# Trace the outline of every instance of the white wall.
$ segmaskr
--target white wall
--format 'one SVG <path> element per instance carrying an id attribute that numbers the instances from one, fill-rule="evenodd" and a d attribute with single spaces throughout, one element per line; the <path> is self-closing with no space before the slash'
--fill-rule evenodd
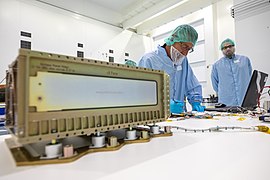
<path id="1" fill-rule="evenodd" d="M 149 44 L 152 40 L 148 37 L 142 36 L 129 31 L 123 31 L 122 29 L 70 13 L 56 8 L 39 5 L 31 1 L 21 0 L 0 0 L 0 37 L 1 41 L 0 46 L 0 58 L 1 62 L 0 71 L 0 82 L 5 76 L 5 72 L 7 69 L 9 64 L 16 58 L 20 44 L 20 40 L 23 39 L 30 40 L 32 44 L 32 50 L 44 51 L 54 53 L 63 54 L 76 57 L 78 48 L 76 43 L 83 43 L 84 57 L 98 59 L 108 61 L 109 49 L 114 50 L 113 56 L 115 57 L 115 62 L 120 63 L 124 63 L 124 55 L 126 51 L 130 54 L 129 59 L 138 60 L 147 51 L 149 51 Z M 32 33 L 32 38 L 22 38 L 20 35 L 21 30 Z"/>
<path id="2" fill-rule="evenodd" d="M 217 38 L 216 45 L 218 52 L 218 56 L 220 59 L 223 55 L 222 52 L 219 48 L 222 41 L 228 38 L 235 40 L 235 23 L 233 18 L 231 15 L 231 8 L 233 4 L 233 0 L 224 0 L 217 3 L 217 11 L 216 9 L 217 17 L 217 30 L 218 34 Z"/>
<path id="3" fill-rule="evenodd" d="M 237 19 L 235 21 L 236 44 L 237 53 L 242 54 L 247 56 L 251 59 L 253 68 L 269 74 L 270 75 L 270 62 L 269 64 L 270 58 L 269 48 L 270 40 L 270 9 L 267 11 L 260 11 L 255 14 L 251 15 L 247 15 L 243 18 Z M 244 1 L 243 0 L 235 0 L 234 3 L 238 4 Z M 270 76 L 265 84 L 270 85 Z M 270 100 L 269 96 L 267 100 Z M 270 2 L 268 6 L 270 6 Z"/>
<path id="4" fill-rule="evenodd" d="M 16 58 L 20 44 L 20 31 L 24 31 L 32 33 L 31 41 L 33 50 L 44 51 L 68 55 L 72 56 L 76 56 L 77 50 L 83 50 L 85 58 L 93 58 L 108 61 L 108 56 L 113 55 L 108 53 L 109 48 L 114 50 L 115 62 L 124 63 L 125 58 L 124 53 L 129 53 L 129 59 L 138 61 L 143 54 L 156 48 L 156 43 L 153 47 L 153 42 L 151 38 L 133 33 L 129 31 L 124 31 L 119 28 L 89 19 L 55 8 L 49 7 L 27 0 L 0 0 L 0 36 L 1 40 L 0 47 L 0 58 L 1 62 L 0 71 L 0 81 L 4 78 L 6 69 L 11 62 Z M 228 37 L 234 38 L 234 20 L 231 18 L 229 8 L 233 0 L 223 0 L 203 9 L 169 23 L 153 31 L 152 37 L 160 36 L 160 42 L 164 40 L 165 36 L 161 36 L 171 31 L 179 24 L 196 22 L 203 20 L 203 26 L 198 27 L 199 37 L 204 39 L 204 45 L 197 46 L 192 56 L 203 56 L 204 62 L 192 65 L 196 74 L 203 85 L 203 94 L 205 98 L 214 93 L 210 80 L 211 66 L 221 55 L 219 49 L 219 45 L 222 40 Z M 78 48 L 76 43 L 84 43 L 84 48 Z M 202 52 L 202 54 L 196 54 L 196 52 Z M 194 61 L 191 56 L 190 61 Z M 200 51 L 201 47 L 205 50 Z"/>
<path id="5" fill-rule="evenodd" d="M 252 60 L 253 69 L 257 69 L 266 72 L 270 75 L 270 52 L 269 54 L 270 47 L 269 49 L 270 41 L 270 11 L 268 11 L 246 19 L 240 21 L 236 21 L 236 45 L 238 52 L 247 56 Z M 268 85 L 269 83 L 270 81 L 268 81 Z"/>

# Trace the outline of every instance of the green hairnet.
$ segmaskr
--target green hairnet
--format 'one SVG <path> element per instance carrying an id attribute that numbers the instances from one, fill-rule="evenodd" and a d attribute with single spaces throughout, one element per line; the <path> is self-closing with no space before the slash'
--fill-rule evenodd
<path id="1" fill-rule="evenodd" d="M 177 27 L 177 28 L 173 30 L 171 34 L 168 38 L 163 41 L 165 41 L 167 45 L 171 46 L 172 45 L 176 42 L 191 42 L 194 47 L 196 43 L 198 38 L 198 34 L 197 32 L 192 26 L 188 25 L 184 24 L 186 25 L 181 25 Z"/>
<path id="2" fill-rule="evenodd" d="M 126 59 L 125 62 L 126 65 L 132 66 L 136 66 L 137 65 L 136 62 L 135 62 L 131 60 Z"/>
<path id="3" fill-rule="evenodd" d="M 230 43 L 231 45 L 235 46 L 235 45 L 234 41 L 228 38 L 226 39 L 221 43 L 220 47 L 221 51 L 224 47 L 225 42 L 226 43 Z"/>

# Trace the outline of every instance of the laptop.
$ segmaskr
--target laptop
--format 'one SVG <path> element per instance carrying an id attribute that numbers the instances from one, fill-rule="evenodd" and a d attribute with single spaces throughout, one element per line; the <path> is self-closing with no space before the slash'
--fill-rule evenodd
<path id="1" fill-rule="evenodd" d="M 226 112 L 231 112 L 235 113 L 238 112 L 242 112 L 246 110 L 254 110 L 257 106 L 259 97 L 260 97 L 261 92 L 262 92 L 266 82 L 267 82 L 268 74 L 261 72 L 257 70 L 254 70 L 251 78 L 245 95 L 242 103 L 241 107 L 237 106 L 228 106 L 217 108 L 205 108 L 205 111 L 209 111 Z"/>

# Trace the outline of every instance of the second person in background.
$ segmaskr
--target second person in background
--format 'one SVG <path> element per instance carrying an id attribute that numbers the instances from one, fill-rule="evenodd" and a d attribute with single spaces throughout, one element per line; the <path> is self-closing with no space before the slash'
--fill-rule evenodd
<path id="1" fill-rule="evenodd" d="M 212 70 L 211 77 L 213 89 L 217 92 L 218 98 L 218 102 L 227 106 L 241 106 L 251 77 L 252 72 L 252 68 L 251 63 L 249 58 L 245 56 L 235 54 L 235 44 L 232 40 L 227 38 L 221 43 L 220 48 L 224 56 L 214 63 Z"/>
<path id="2" fill-rule="evenodd" d="M 171 35 L 165 40 L 165 44 L 162 46 L 158 46 L 156 51 L 151 52 L 144 55 L 140 60 L 138 65 L 140 66 L 157 70 L 164 70 L 170 77 L 170 109 L 172 113 L 181 113 L 185 111 L 184 101 L 186 96 L 191 106 L 193 111 L 203 112 L 205 107 L 201 106 L 202 98 L 202 88 L 194 74 L 188 62 L 187 58 L 187 54 L 193 52 L 193 48 L 196 43 L 198 38 L 198 34 L 192 26 L 188 25 L 181 25 L 172 31 Z"/>

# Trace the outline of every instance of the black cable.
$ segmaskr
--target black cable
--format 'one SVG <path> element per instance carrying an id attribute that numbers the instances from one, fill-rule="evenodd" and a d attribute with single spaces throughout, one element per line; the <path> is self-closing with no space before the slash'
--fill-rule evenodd
<path id="1" fill-rule="evenodd" d="M 6 79 L 6 75 L 1 81 L 0 84 Z"/>
<path id="2" fill-rule="evenodd" d="M 234 106 L 236 107 L 232 107 L 228 108 L 227 112 L 234 113 L 239 113 L 239 112 L 243 113 L 247 111 L 248 110 L 244 108 L 239 106 Z"/>

